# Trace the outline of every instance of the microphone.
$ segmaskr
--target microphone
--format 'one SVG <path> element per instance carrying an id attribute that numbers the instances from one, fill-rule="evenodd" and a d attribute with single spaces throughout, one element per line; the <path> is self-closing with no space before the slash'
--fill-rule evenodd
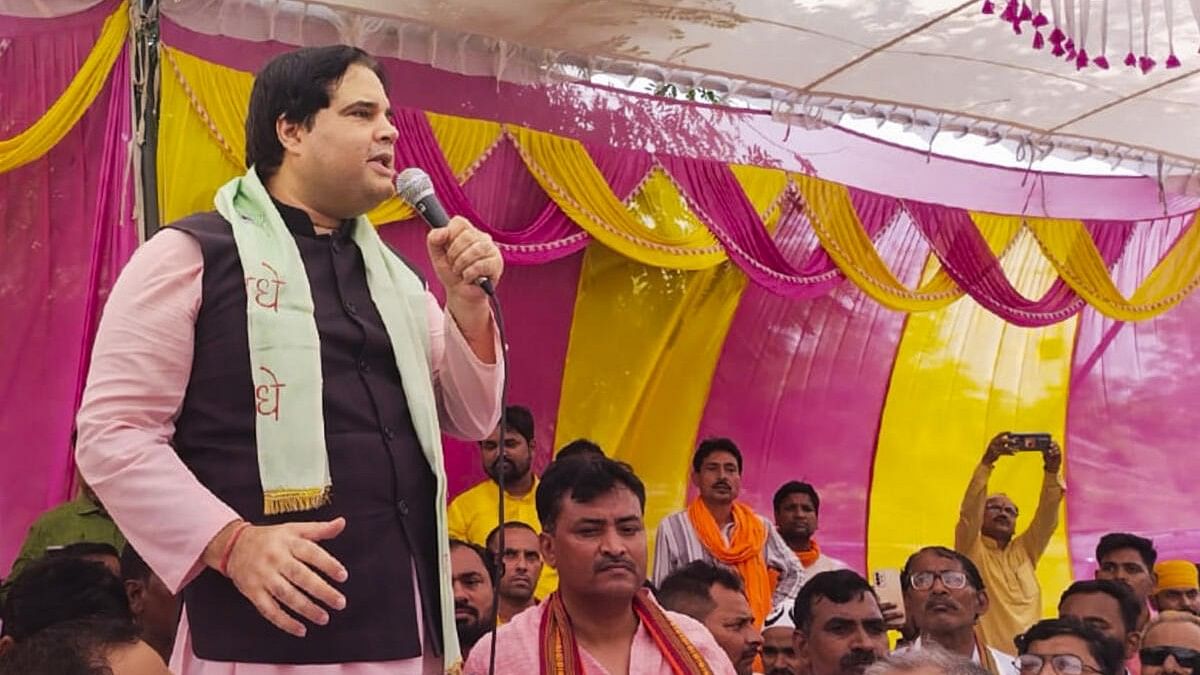
<path id="1" fill-rule="evenodd" d="M 397 174 L 394 180 L 395 189 L 398 196 L 418 213 L 427 224 L 433 229 L 446 227 L 450 219 L 435 192 L 429 175 L 420 168 L 410 167 Z M 488 295 L 494 295 L 493 285 L 487 277 L 481 277 L 474 282 Z"/>

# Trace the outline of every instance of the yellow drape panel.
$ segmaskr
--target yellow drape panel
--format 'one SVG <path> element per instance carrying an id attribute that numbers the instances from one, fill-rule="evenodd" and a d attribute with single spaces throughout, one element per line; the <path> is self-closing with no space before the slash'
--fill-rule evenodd
<path id="1" fill-rule="evenodd" d="M 952 546 L 960 505 L 967 483 L 990 438 L 1000 431 L 1049 432 L 1064 446 L 1068 390 L 1076 318 L 1043 328 L 1023 328 L 1008 324 L 966 297 L 939 311 L 909 315 L 898 351 L 881 423 L 870 496 L 868 550 L 870 570 L 902 566 L 909 554 L 924 545 Z M 1000 459 L 993 474 L 989 490 L 1006 492 L 1020 506 L 1019 532 L 1034 512 L 1042 480 L 1041 457 L 1030 452 Z M 1007 275 L 1027 297 L 1040 297 L 1057 276 L 1031 236 L 1024 231 L 1002 261 Z M 1060 512 L 1060 525 L 1037 569 L 1043 592 L 1044 616 L 1053 616 L 1058 596 L 1071 579 L 1064 515 Z"/>
<path id="2" fill-rule="evenodd" d="M 451 170 L 461 184 L 466 180 L 486 155 L 501 139 L 502 129 L 500 124 L 492 121 L 475 119 L 431 113 L 426 113 L 430 126 Z"/>
<path id="3" fill-rule="evenodd" d="M 645 264 L 666 268 L 695 270 L 713 267 L 726 259 L 725 253 L 709 231 L 693 218 L 663 217 L 650 222 L 628 209 L 615 195 L 582 144 L 576 140 L 509 125 L 505 128 L 512 136 L 527 167 L 541 186 L 568 216 L 599 241 L 628 257 Z M 667 208 L 678 194 L 673 185 L 669 190 L 659 180 L 649 190 L 648 198 Z"/>
<path id="4" fill-rule="evenodd" d="M 793 174 L 792 178 L 803 196 L 810 217 L 810 221 L 823 247 L 847 277 L 882 305 L 896 310 L 908 312 L 927 311 L 945 307 L 964 293 L 944 270 L 939 269 L 916 290 L 908 289 L 891 271 L 876 250 L 858 218 L 845 186 L 800 174 Z"/>
<path id="5" fill-rule="evenodd" d="M 1200 229 L 1197 225 L 1199 213 L 1176 244 L 1151 272 L 1129 299 L 1125 298 L 1116 287 L 1103 260 L 1082 223 L 1078 221 L 1046 219 L 1029 219 L 1028 224 L 1045 252 L 1064 279 L 1080 296 L 1106 316 L 1122 321 L 1139 321 L 1154 317 L 1175 306 L 1200 283 Z"/>
<path id="6" fill-rule="evenodd" d="M 555 442 L 556 448 L 578 437 L 592 438 L 610 455 L 632 464 L 647 487 L 647 527 L 654 528 L 662 517 L 684 506 L 692 450 L 718 357 L 747 277 L 729 263 L 700 271 L 667 270 L 641 264 L 596 243 L 587 249 L 581 272 L 561 390 Z"/>
<path id="7" fill-rule="evenodd" d="M 8 139 L 0 140 L 0 173 L 10 171 L 40 158 L 60 141 L 75 125 L 92 104 L 107 80 L 125 43 L 129 27 L 129 7 L 122 2 L 106 20 L 95 45 L 68 86 L 43 115 L 25 130 Z"/>
<path id="8" fill-rule="evenodd" d="M 782 212 L 779 206 L 789 186 L 788 174 L 782 170 L 752 166 L 731 164 L 730 168 L 743 191 L 759 215 L 763 217 L 766 229 L 773 234 L 778 223 Z"/>

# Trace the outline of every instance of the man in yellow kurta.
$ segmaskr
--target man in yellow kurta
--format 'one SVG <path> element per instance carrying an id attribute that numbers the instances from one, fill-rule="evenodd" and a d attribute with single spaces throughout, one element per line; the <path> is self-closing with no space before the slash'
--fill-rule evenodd
<path id="1" fill-rule="evenodd" d="M 1034 517 L 1025 531 L 1014 538 L 1018 509 L 1005 494 L 987 495 L 988 481 L 995 463 L 1001 456 L 1015 454 L 1017 446 L 1007 433 L 1001 433 L 991 441 L 966 490 L 955 535 L 955 549 L 972 559 L 982 573 L 991 599 L 989 611 L 981 617 L 980 628 L 988 645 L 1001 650 L 1012 650 L 1014 638 L 1040 619 L 1041 591 L 1036 574 L 1036 566 L 1058 524 L 1059 507 L 1065 492 L 1058 475 L 1062 462 L 1061 450 L 1054 441 L 1044 452 L 1044 473 L 1039 502 Z"/>

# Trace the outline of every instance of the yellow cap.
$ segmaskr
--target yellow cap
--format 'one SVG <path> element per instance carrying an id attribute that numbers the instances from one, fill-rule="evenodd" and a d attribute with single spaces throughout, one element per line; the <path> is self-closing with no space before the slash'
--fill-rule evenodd
<path id="1" fill-rule="evenodd" d="M 1158 580 L 1155 593 L 1174 588 L 1188 588 L 1195 589 L 1200 588 L 1200 574 L 1195 564 L 1186 560 L 1170 560 L 1160 562 L 1155 565 L 1155 570 Z"/>

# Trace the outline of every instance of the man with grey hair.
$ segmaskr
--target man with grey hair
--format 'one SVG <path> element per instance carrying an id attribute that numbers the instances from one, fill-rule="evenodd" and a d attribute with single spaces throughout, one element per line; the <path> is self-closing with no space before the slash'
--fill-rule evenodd
<path id="1" fill-rule="evenodd" d="M 922 649 L 898 652 L 869 666 L 862 675 L 987 675 L 987 671 L 969 659 L 952 653 L 935 645 L 930 645 Z"/>

